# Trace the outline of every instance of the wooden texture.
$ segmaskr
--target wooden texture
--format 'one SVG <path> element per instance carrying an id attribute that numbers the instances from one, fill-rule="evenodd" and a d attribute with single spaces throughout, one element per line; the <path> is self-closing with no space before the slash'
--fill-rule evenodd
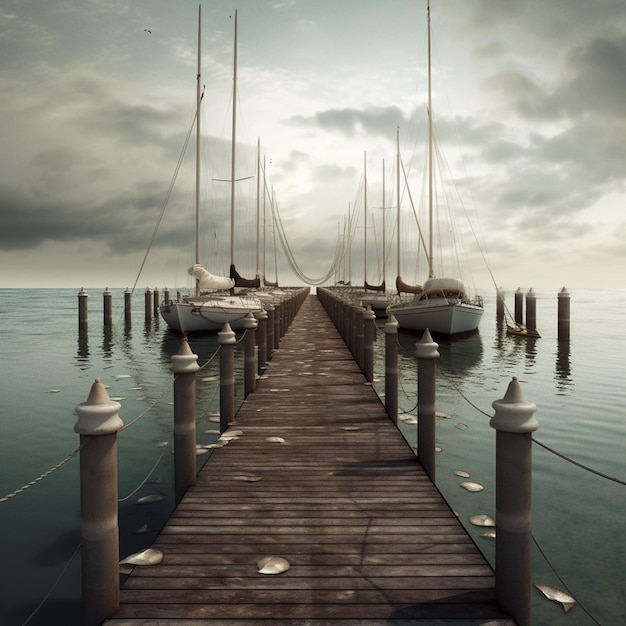
<path id="1" fill-rule="evenodd" d="M 416 460 L 415 455 L 391 421 L 314 295 L 308 297 L 282 341 L 255 392 L 244 402 L 228 432 L 241 431 L 240 437 L 214 452 L 153 545 L 165 554 L 161 565 L 135 568 L 122 589 L 120 610 L 107 626 L 224 624 L 234 626 L 253 624 L 284 624 L 318 626 L 339 622 L 348 625 L 457 623 L 462 624 L 515 624 L 495 606 L 494 573 Z M 257 562 L 268 556 L 284 557 L 291 569 L 278 575 L 258 574 Z"/>

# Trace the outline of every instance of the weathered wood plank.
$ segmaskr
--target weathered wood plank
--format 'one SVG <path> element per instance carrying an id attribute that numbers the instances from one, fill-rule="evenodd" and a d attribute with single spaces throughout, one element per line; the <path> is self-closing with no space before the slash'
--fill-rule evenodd
<path id="1" fill-rule="evenodd" d="M 347 626 L 447 622 L 459 624 L 513 624 L 495 604 L 493 572 L 419 464 L 415 454 L 385 414 L 384 408 L 361 373 L 315 297 L 308 298 L 254 391 L 243 404 L 228 432 L 240 432 L 237 438 L 213 452 L 199 476 L 153 544 L 165 554 L 161 565 L 135 569 L 123 587 L 119 615 L 105 623 L 110 626 L 223 624 L 237 626 L 262 623 L 319 626 L 336 620 Z M 279 576 L 259 575 L 257 561 L 272 554 L 289 560 L 290 569 Z M 283 437 L 284 443 L 270 442 L 269 437 Z"/>

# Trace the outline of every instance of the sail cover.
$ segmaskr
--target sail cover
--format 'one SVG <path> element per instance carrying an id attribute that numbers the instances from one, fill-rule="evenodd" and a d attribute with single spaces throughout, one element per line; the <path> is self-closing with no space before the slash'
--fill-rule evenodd
<path id="1" fill-rule="evenodd" d="M 188 273 L 199 281 L 199 287 L 202 289 L 209 289 L 224 290 L 233 288 L 235 285 L 235 281 L 228 277 L 214 275 L 207 270 L 200 264 L 195 264 L 194 266 L 188 269 Z"/>

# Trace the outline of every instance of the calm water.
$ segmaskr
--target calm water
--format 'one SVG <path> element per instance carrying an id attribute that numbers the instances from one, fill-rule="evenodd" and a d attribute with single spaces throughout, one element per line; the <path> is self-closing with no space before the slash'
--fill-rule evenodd
<path id="1" fill-rule="evenodd" d="M 78 447 L 73 408 L 86 399 L 95 376 L 109 386 L 109 396 L 120 399 L 122 421 L 128 423 L 154 403 L 154 408 L 118 437 L 120 498 L 128 497 L 150 474 L 152 480 L 120 504 L 120 550 L 122 557 L 151 544 L 155 534 L 135 532 L 145 524 L 160 529 L 173 508 L 173 462 L 170 445 L 172 416 L 170 359 L 180 344 L 161 321 L 143 322 L 143 294 L 135 295 L 132 327 L 125 328 L 122 312 L 123 292 L 113 290 L 114 324 L 111 330 L 102 329 L 102 290 L 90 289 L 90 328 L 85 334 L 77 332 L 77 290 L 0 290 L 2 362 L 0 372 L 2 411 L 0 417 L 0 497 L 35 479 Z M 463 398 L 491 416 L 491 402 L 502 397 L 512 376 L 518 376 L 527 399 L 536 403 L 539 426 L 535 438 L 582 463 L 623 480 L 626 476 L 626 456 L 623 451 L 626 434 L 626 337 L 619 333 L 626 299 L 626 291 L 571 290 L 571 343 L 560 346 L 556 340 L 556 292 L 538 292 L 537 314 L 541 340 L 508 339 L 496 328 L 494 299 L 488 298 L 479 336 L 440 346 L 437 410 L 451 416 L 437 421 L 437 484 L 486 556 L 493 562 L 494 542 L 479 535 L 484 530 L 467 523 L 468 517 L 481 512 L 494 516 L 494 434 L 487 417 Z M 626 612 L 623 570 L 626 547 L 624 487 L 571 465 L 535 445 L 533 449 L 533 525 L 535 538 L 563 582 L 559 580 L 536 547 L 533 554 L 533 581 L 567 588 L 596 619 L 596 623 L 578 605 L 568 613 L 533 590 L 533 615 L 535 624 L 619 624 Z M 0 577 L 0 624 L 22 624 L 65 572 L 31 625 L 80 625 L 80 557 L 70 560 L 80 541 L 78 462 L 77 455 L 40 483 L 0 505 Z M 198 443 L 210 443 L 217 437 L 204 431 L 216 429 L 218 398 L 215 360 L 198 375 Z M 415 406 L 416 374 L 412 350 L 417 337 L 401 333 L 402 355 L 401 407 L 410 412 Z M 191 338 L 190 343 L 202 365 L 216 352 L 214 337 Z M 452 472 L 463 469 L 486 488 L 480 493 L 465 492 Z M 164 501 L 148 505 L 134 504 L 140 496 L 160 492 Z M 406 437 L 415 444 L 415 426 L 401 425 Z M 378 390 L 382 392 L 382 363 L 377 363 Z"/>

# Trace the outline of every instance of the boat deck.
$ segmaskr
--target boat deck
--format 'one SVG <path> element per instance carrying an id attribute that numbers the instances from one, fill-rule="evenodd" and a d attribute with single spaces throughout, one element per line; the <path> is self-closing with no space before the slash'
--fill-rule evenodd
<path id="1" fill-rule="evenodd" d="M 233 626 L 256 624 L 326 625 L 334 623 L 368 625 L 453 623 L 458 624 L 515 624 L 495 604 L 494 573 L 424 471 L 409 446 L 389 418 L 374 391 L 365 379 L 315 296 L 308 296 L 258 385 L 244 403 L 229 431 L 240 431 L 239 438 L 214 452 L 152 546 L 165 553 L 161 565 L 135 568 L 122 589 L 119 614 L 105 622 L 106 626 L 223 624 Z M 273 555 L 287 560 L 290 569 L 280 574 L 259 574 L 259 561 Z"/>

